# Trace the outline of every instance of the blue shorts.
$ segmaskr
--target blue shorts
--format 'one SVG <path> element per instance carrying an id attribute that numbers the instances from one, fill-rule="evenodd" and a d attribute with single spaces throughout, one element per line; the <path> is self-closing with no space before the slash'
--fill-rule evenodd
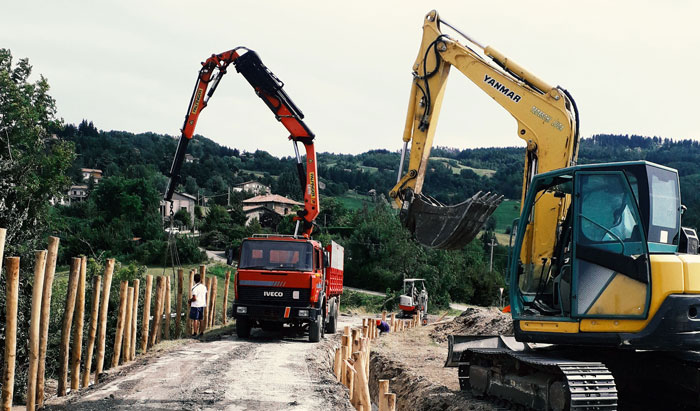
<path id="1" fill-rule="evenodd" d="M 189 317 L 192 320 L 202 320 L 203 318 L 203 311 L 204 307 L 191 307 Z"/>

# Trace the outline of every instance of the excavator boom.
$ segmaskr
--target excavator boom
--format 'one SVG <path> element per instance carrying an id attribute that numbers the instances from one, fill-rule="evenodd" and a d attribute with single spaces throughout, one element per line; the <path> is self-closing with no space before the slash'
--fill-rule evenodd
<path id="1" fill-rule="evenodd" d="M 425 16 L 422 41 L 413 69 L 413 78 L 403 136 L 404 144 L 398 181 L 389 194 L 400 208 L 403 222 L 412 231 L 419 242 L 430 247 L 457 250 L 472 240 L 478 233 L 481 227 L 502 200 L 502 196 L 486 193 L 478 193 L 463 203 L 447 207 L 422 192 L 423 185 L 448 75 L 453 66 L 505 109 L 517 120 L 517 136 L 528 142 L 523 177 L 523 194 L 535 174 L 570 166 L 575 163 L 578 147 L 578 122 L 574 101 L 566 91 L 558 87 L 552 87 L 491 47 L 485 47 L 457 31 L 467 39 L 467 46 L 441 32 L 440 23 L 452 27 L 440 19 L 437 12 L 433 10 Z M 542 258 L 552 246 L 546 236 L 551 238 L 553 223 L 540 234 L 533 232 L 531 258 Z M 542 202 L 538 212 L 560 215 L 562 207 L 558 199 L 546 197 Z M 403 172 L 404 157 L 411 142 L 408 170 Z M 473 50 L 480 49 L 485 57 Z"/>
<path id="2" fill-rule="evenodd" d="M 219 54 L 214 54 L 202 64 L 188 108 L 172 166 L 168 175 L 170 179 L 164 197 L 165 201 L 171 201 L 174 191 L 180 181 L 180 173 L 189 141 L 192 139 L 200 113 L 207 105 L 229 65 L 233 63 L 237 71 L 243 75 L 253 88 L 255 92 L 271 110 L 277 119 L 290 132 L 289 139 L 293 141 L 297 164 L 297 169 L 304 198 L 304 209 L 298 212 L 295 218 L 302 227 L 301 233 L 306 237 L 310 236 L 313 229 L 313 222 L 320 212 L 317 182 L 317 168 L 313 133 L 303 121 L 304 115 L 283 89 L 284 83 L 271 72 L 262 62 L 256 52 L 243 47 L 239 47 Z M 301 159 L 297 145 L 299 143 L 304 145 L 306 156 L 306 165 Z"/>

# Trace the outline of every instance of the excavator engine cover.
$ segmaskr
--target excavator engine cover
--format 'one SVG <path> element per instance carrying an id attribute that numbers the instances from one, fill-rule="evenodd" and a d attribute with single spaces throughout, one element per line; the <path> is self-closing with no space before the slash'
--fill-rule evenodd
<path id="1" fill-rule="evenodd" d="M 416 194 L 409 189 L 405 192 L 403 205 L 400 215 L 402 223 L 412 232 L 419 243 L 430 248 L 445 249 L 460 249 L 473 240 L 479 232 L 488 218 L 492 214 L 503 199 L 502 195 L 478 192 L 466 201 L 455 205 L 444 205 L 432 197 L 422 194 Z"/>

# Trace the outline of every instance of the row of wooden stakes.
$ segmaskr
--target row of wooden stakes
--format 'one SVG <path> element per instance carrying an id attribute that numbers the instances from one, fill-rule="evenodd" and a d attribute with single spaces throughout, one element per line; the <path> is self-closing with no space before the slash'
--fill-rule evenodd
<path id="1" fill-rule="evenodd" d="M 92 280 L 92 291 L 91 314 L 81 380 L 81 360 L 84 322 L 87 257 L 72 258 L 62 323 L 59 359 L 60 365 L 57 396 L 66 395 L 68 387 L 68 376 L 70 368 L 70 389 L 75 390 L 89 386 L 93 352 L 96 346 L 94 383 L 97 383 L 103 371 L 107 330 L 108 305 L 115 260 L 107 259 L 103 276 L 94 276 Z M 59 241 L 57 237 L 49 237 L 48 250 L 35 251 L 35 260 L 29 336 L 29 360 L 26 408 L 32 411 L 43 405 L 45 394 L 45 368 L 52 289 L 55 272 Z M 6 275 L 6 319 L 2 398 L 2 410 L 9 410 L 12 405 L 15 371 L 20 258 L 9 257 L 5 259 Z M 151 304 L 153 276 L 147 274 L 144 295 L 140 345 L 142 354 L 163 338 L 170 339 L 171 305 L 171 284 L 169 276 L 157 276 L 153 317 L 151 317 Z M 138 309 L 140 282 L 137 278 L 130 286 L 128 280 L 120 283 L 120 299 L 111 367 L 135 360 L 137 345 Z M 200 275 L 203 283 L 207 285 L 207 306 L 203 323 L 205 328 L 213 327 L 215 320 L 217 279 L 214 275 L 206 278 L 206 266 L 200 265 Z M 175 338 L 181 336 L 181 320 L 183 304 L 183 269 L 178 269 L 178 277 L 175 322 Z M 227 323 L 226 311 L 230 278 L 230 272 L 226 272 L 221 321 L 223 325 Z M 0 228 L 0 262 L 3 256 L 6 230 Z M 195 270 L 190 270 L 188 290 L 193 286 Z M 190 321 L 187 315 L 186 331 L 190 332 Z M 71 332 L 74 340 L 70 346 Z"/>
<path id="2" fill-rule="evenodd" d="M 341 338 L 341 346 L 336 349 L 334 359 L 334 372 L 336 379 L 348 388 L 352 405 L 359 411 L 372 411 L 372 406 L 369 389 L 370 342 L 379 337 L 379 330 L 376 325 L 378 319 L 364 318 L 361 328 L 344 327 L 344 332 Z M 394 411 L 396 407 L 396 394 L 389 392 L 389 380 L 379 380 L 378 411 Z M 419 320 L 416 314 L 409 320 L 397 320 L 393 312 L 389 324 L 391 332 L 399 332 L 419 325 Z M 385 310 L 382 315 L 381 321 L 387 321 L 387 314 Z"/>

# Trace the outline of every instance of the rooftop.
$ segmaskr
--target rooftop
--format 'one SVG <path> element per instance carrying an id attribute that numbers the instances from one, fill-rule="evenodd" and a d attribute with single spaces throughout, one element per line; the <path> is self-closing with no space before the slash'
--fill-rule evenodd
<path id="1" fill-rule="evenodd" d="M 253 197 L 245 200 L 241 203 L 251 205 L 256 203 L 271 202 L 286 204 L 295 205 L 301 205 L 303 204 L 298 202 L 282 196 L 275 194 L 271 194 L 267 195 L 264 195 Z"/>

